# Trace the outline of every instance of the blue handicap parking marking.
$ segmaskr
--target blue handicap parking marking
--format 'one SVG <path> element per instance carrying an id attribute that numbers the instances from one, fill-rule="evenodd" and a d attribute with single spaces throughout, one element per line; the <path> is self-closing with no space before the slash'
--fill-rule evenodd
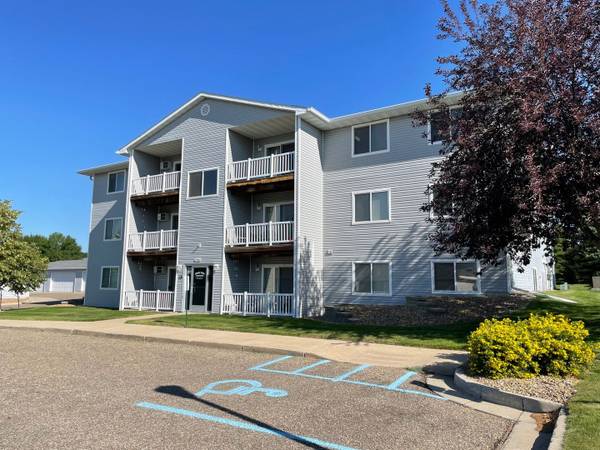
<path id="1" fill-rule="evenodd" d="M 135 406 L 142 408 L 184 416 L 219 424 L 226 425 L 236 428 L 274 436 L 291 440 L 305 444 L 313 444 L 320 447 L 335 450 L 357 450 L 357 449 L 307 436 L 304 436 L 277 429 L 222 417 L 207 414 L 195 411 L 179 408 L 148 402 L 138 402 Z"/>
<path id="2" fill-rule="evenodd" d="M 213 394 L 229 396 L 234 395 L 246 396 L 255 393 L 261 393 L 268 397 L 272 397 L 276 398 L 280 397 L 284 397 L 288 395 L 287 391 L 280 389 L 268 388 L 262 387 L 262 383 L 256 380 L 240 379 L 233 379 L 231 380 L 226 380 L 210 383 L 195 394 L 198 397 L 208 394 Z M 223 385 L 233 385 L 228 389 L 222 390 L 214 388 Z"/>
<path id="3" fill-rule="evenodd" d="M 408 371 L 387 385 L 381 384 L 365 382 L 351 379 L 351 377 L 372 366 L 368 364 L 364 364 L 358 365 L 352 369 L 341 374 L 335 377 L 330 377 L 312 374 L 306 372 L 316 367 L 331 363 L 330 360 L 323 359 L 294 370 L 284 370 L 271 368 L 281 362 L 294 358 L 294 356 L 285 355 L 250 368 L 249 370 L 286 375 L 294 377 L 302 377 L 321 380 L 336 383 L 343 383 L 383 389 L 390 391 L 423 396 L 439 400 L 445 400 L 447 399 L 436 394 L 400 387 L 416 375 L 416 372 Z"/>

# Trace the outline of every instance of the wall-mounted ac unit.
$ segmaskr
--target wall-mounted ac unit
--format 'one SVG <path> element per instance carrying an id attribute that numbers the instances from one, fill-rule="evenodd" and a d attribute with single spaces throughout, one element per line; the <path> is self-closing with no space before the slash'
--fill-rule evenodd
<path id="1" fill-rule="evenodd" d="M 171 161 L 161 161 L 160 164 L 160 170 L 164 171 L 169 170 L 170 170 L 171 166 Z"/>
<path id="2" fill-rule="evenodd" d="M 159 212 L 157 215 L 157 220 L 160 221 L 167 221 L 168 219 L 168 213 L 166 212 Z"/>

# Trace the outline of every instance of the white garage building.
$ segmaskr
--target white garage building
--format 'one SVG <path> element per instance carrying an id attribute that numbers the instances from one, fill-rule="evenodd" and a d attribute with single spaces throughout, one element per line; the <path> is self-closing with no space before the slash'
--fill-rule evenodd
<path id="1" fill-rule="evenodd" d="M 87 258 L 77 260 L 65 260 L 52 262 L 48 264 L 47 274 L 47 278 L 38 291 L 39 292 L 85 292 L 87 262 Z"/>

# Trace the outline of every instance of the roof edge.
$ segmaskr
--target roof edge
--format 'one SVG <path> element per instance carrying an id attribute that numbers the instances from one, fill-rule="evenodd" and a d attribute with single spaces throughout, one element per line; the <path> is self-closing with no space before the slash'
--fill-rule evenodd
<path id="1" fill-rule="evenodd" d="M 92 176 L 98 173 L 111 172 L 109 171 L 121 169 L 128 168 L 129 160 L 126 160 L 118 162 L 97 166 L 81 170 L 76 173 L 83 175 Z"/>

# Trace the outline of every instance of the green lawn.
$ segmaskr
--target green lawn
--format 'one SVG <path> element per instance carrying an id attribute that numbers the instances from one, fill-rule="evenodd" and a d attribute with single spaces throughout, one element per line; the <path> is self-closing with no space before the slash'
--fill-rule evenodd
<path id="1" fill-rule="evenodd" d="M 582 381 L 578 384 L 576 395 L 569 401 L 568 406 L 567 430 L 565 441 L 565 450 L 576 450 L 597 449 L 600 442 L 600 360 L 597 360 L 590 374 Z"/>
<path id="2" fill-rule="evenodd" d="M 188 314 L 188 327 L 193 328 L 246 332 L 343 340 L 358 342 L 370 342 L 421 347 L 430 347 L 448 349 L 462 349 L 466 341 L 466 336 L 477 324 L 472 323 L 430 327 L 389 327 L 333 324 L 307 319 L 252 317 L 217 315 Z M 175 315 L 152 319 L 131 321 L 128 323 L 181 327 L 185 326 L 185 315 Z"/>
<path id="3" fill-rule="evenodd" d="M 128 317 L 148 314 L 147 312 L 131 311 L 122 311 L 110 309 L 79 306 L 51 306 L 47 307 L 38 307 L 15 309 L 7 310 L 0 312 L 0 320 L 10 319 L 11 320 L 37 320 L 60 321 L 95 321 Z"/>

